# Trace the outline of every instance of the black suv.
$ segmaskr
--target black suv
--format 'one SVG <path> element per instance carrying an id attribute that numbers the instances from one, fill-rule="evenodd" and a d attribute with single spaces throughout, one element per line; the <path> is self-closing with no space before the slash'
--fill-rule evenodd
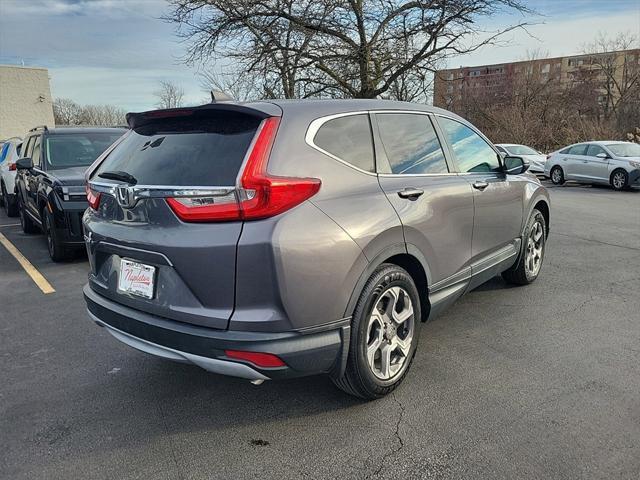
<path id="1" fill-rule="evenodd" d="M 52 259 L 58 261 L 65 259 L 76 249 L 84 246 L 81 221 L 82 215 L 88 205 L 85 194 L 84 172 L 90 164 L 125 132 L 125 128 L 65 128 L 49 129 L 45 127 L 36 127 L 28 132 L 23 142 L 23 157 L 17 161 L 16 191 L 22 229 L 26 233 L 44 232 L 47 237 L 48 250 Z"/>

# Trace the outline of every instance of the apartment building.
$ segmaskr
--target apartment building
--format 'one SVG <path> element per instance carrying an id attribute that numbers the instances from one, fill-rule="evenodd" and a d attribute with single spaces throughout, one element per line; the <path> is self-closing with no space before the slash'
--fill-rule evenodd
<path id="1" fill-rule="evenodd" d="M 613 73 L 615 81 L 623 82 L 622 76 L 633 74 L 637 75 L 640 70 L 640 49 L 594 54 L 547 58 L 516 62 L 441 70 L 435 73 L 434 98 L 434 105 L 446 109 L 461 113 L 470 100 L 490 101 L 499 103 L 509 99 L 513 88 L 524 79 L 542 84 L 552 82 L 561 87 L 570 85 L 577 80 L 587 77 L 604 84 L 606 80 L 605 69 Z M 606 93 L 604 87 L 595 89 L 594 94 L 599 97 L 595 100 L 600 101 Z"/>

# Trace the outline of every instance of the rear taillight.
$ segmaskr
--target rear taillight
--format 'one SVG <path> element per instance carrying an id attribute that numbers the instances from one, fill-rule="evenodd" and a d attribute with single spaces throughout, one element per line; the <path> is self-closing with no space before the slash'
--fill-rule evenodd
<path id="1" fill-rule="evenodd" d="M 230 358 L 240 360 L 246 361 L 256 366 L 264 368 L 273 368 L 286 366 L 283 360 L 274 354 L 258 352 L 229 350 L 225 350 L 225 355 Z"/>
<path id="2" fill-rule="evenodd" d="M 9 163 L 8 166 L 8 170 L 11 171 L 16 171 L 17 169 L 16 164 L 14 163 Z"/>
<path id="3" fill-rule="evenodd" d="M 321 180 L 313 178 L 283 177 L 268 175 L 267 164 L 279 124 L 279 117 L 270 117 L 262 122 L 241 177 L 241 183 L 237 198 L 215 197 L 180 197 L 167 199 L 168 204 L 181 220 L 189 222 L 209 222 L 239 220 L 252 220 L 261 219 L 277 215 L 303 202 L 317 193 L 321 185 Z"/>
<path id="4" fill-rule="evenodd" d="M 93 191 L 88 184 L 85 187 L 86 195 L 89 205 L 93 210 L 97 210 L 99 206 L 101 193 Z"/>

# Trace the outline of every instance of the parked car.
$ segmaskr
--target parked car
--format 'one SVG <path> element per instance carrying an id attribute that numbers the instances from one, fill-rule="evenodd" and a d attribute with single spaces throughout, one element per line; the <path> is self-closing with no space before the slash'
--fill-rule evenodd
<path id="1" fill-rule="evenodd" d="M 547 159 L 546 155 L 526 145 L 514 144 L 495 144 L 496 148 L 505 155 L 522 157 L 529 165 L 529 172 L 542 175 L 545 171 L 545 164 Z"/>
<path id="2" fill-rule="evenodd" d="M 82 215 L 87 206 L 84 178 L 84 173 L 88 166 L 106 149 L 127 130 L 120 128 L 56 128 L 38 127 L 29 131 L 23 142 L 22 158 L 16 161 L 17 172 L 16 185 L 18 207 L 22 228 L 25 233 L 35 233 L 41 230 L 46 236 L 49 253 L 54 262 L 66 259 L 74 250 L 84 245 L 81 222 Z"/>
<path id="3" fill-rule="evenodd" d="M 4 141 L 3 145 L 0 149 L 0 204 L 4 207 L 6 215 L 11 217 L 16 216 L 18 211 L 15 190 L 16 162 L 20 157 L 20 152 L 22 143 L 22 139 L 15 137 Z"/>
<path id="4" fill-rule="evenodd" d="M 554 184 L 562 184 L 568 180 L 593 184 L 610 184 L 614 190 L 622 190 L 630 186 L 640 186 L 640 145 L 632 142 L 612 141 L 595 141 L 571 145 L 551 155 L 546 165 L 545 172 L 551 179 Z"/>
<path id="5" fill-rule="evenodd" d="M 199 107 L 127 114 L 131 129 L 113 149 L 104 153 L 87 172 L 89 208 L 82 219 L 91 268 L 84 294 L 90 317 L 119 340 L 142 351 L 168 359 L 191 363 L 216 373 L 246 378 L 258 383 L 270 379 L 325 373 L 344 391 L 369 400 L 389 393 L 402 381 L 415 355 L 421 323 L 435 316 L 465 292 L 501 273 L 508 282 L 527 285 L 539 276 L 549 225 L 549 197 L 544 187 L 532 175 L 521 175 L 527 168 L 521 157 L 501 157 L 493 145 L 467 121 L 445 110 L 408 103 L 373 100 L 273 101 L 249 103 L 220 102 Z"/>

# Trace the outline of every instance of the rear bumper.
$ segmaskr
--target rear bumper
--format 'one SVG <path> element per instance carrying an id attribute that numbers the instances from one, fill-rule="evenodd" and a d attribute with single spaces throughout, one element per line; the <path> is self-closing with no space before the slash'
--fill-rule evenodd
<path id="1" fill-rule="evenodd" d="M 217 330 L 170 320 L 127 307 L 100 296 L 86 284 L 83 290 L 89 316 L 99 325 L 105 327 L 115 338 L 128 345 L 144 352 L 163 358 L 194 364 L 214 373 L 256 380 L 296 377 L 323 373 L 338 374 L 343 366 L 347 351 L 341 347 L 349 343 L 349 325 L 344 325 L 319 332 L 304 334 L 296 332 L 273 333 Z M 255 351 L 275 354 L 287 364 L 283 367 L 265 368 L 226 357 L 225 350 Z"/>

